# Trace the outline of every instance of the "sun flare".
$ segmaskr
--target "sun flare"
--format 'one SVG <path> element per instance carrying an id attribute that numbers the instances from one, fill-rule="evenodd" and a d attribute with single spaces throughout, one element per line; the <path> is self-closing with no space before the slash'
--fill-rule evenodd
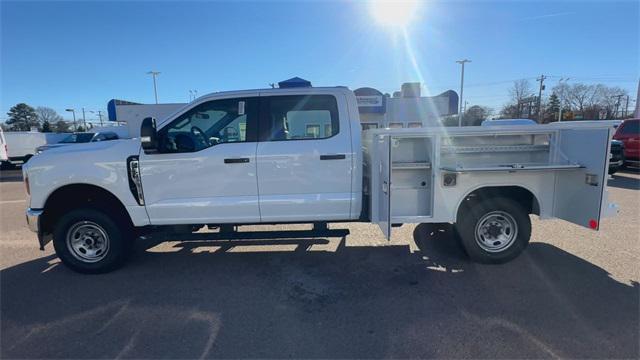
<path id="1" fill-rule="evenodd" d="M 416 0 L 401 0 L 397 1 L 381 0 L 372 0 L 370 6 L 371 14 L 377 23 L 386 26 L 398 28 L 404 28 L 413 20 L 419 8 L 420 2 Z"/>

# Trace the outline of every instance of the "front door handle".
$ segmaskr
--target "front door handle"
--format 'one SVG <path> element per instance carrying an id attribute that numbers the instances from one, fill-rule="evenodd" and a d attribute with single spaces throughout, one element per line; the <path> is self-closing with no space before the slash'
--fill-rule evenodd
<path id="1" fill-rule="evenodd" d="M 251 159 L 247 158 L 227 158 L 223 160 L 225 164 L 238 163 L 249 163 Z"/>
<path id="2" fill-rule="evenodd" d="M 345 159 L 347 155 L 343 154 L 332 154 L 330 155 L 320 155 L 320 160 L 334 160 Z"/>

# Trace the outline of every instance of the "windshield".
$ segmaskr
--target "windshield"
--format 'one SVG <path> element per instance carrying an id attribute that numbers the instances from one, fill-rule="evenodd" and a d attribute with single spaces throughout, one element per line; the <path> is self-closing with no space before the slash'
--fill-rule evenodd
<path id="1" fill-rule="evenodd" d="M 85 143 L 90 142 L 93 137 L 94 133 L 79 133 L 75 134 L 72 134 L 67 137 L 61 141 L 59 142 L 62 143 Z"/>

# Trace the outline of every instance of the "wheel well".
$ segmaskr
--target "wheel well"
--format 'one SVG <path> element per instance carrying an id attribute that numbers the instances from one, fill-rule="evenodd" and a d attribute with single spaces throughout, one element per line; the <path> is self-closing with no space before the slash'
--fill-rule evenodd
<path id="1" fill-rule="evenodd" d="M 111 216 L 115 216 L 117 220 L 121 221 L 125 224 L 133 226 L 130 218 L 126 209 L 117 197 L 108 191 L 98 186 L 86 184 L 70 184 L 57 189 L 48 197 L 45 203 L 41 224 L 43 233 L 48 234 L 52 233 L 54 227 L 58 219 L 68 211 L 82 207 L 89 207 L 103 211 Z"/>
<path id="2" fill-rule="evenodd" d="M 540 215 L 540 208 L 538 200 L 532 192 L 520 186 L 491 186 L 477 189 L 466 195 L 458 208 L 457 218 L 459 219 L 460 213 L 477 201 L 481 201 L 493 198 L 500 197 L 513 200 L 520 204 L 524 210 L 531 214 Z"/>

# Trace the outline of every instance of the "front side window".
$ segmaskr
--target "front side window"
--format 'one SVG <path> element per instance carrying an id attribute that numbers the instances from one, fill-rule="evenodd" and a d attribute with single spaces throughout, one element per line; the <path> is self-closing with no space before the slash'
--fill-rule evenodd
<path id="1" fill-rule="evenodd" d="M 159 151 L 164 153 L 179 152 L 196 152 L 218 144 L 250 141 L 254 136 L 248 136 L 248 121 L 255 122 L 254 118 L 257 113 L 257 98 L 252 98 L 212 100 L 201 104 L 181 115 L 158 132 L 159 146 Z"/>
<path id="2" fill-rule="evenodd" d="M 261 131 L 265 140 L 270 141 L 313 139 L 321 139 L 328 138 L 338 133 L 339 125 L 337 103 L 334 97 L 329 95 L 318 95 L 302 96 L 295 95 L 293 96 L 274 96 L 269 98 L 269 109 L 266 114 L 265 127 Z"/>

